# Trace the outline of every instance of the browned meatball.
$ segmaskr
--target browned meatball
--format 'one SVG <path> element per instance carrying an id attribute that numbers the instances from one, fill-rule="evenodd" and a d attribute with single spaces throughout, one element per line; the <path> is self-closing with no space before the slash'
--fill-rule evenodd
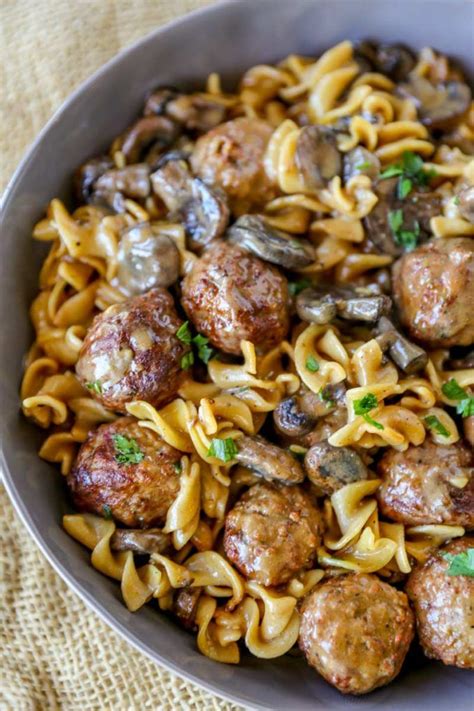
<path id="1" fill-rule="evenodd" d="M 258 205 L 266 202 L 274 196 L 274 189 L 264 170 L 263 159 L 265 151 L 273 130 L 269 124 L 261 120 L 241 117 L 218 126 L 199 138 L 191 158 L 192 170 L 207 183 L 221 188 L 227 193 L 232 207 L 239 206 L 238 213 L 246 212 L 251 205 Z"/>
<path id="2" fill-rule="evenodd" d="M 474 669 L 474 579 L 465 575 L 448 575 L 447 570 L 451 563 L 443 557 L 446 553 L 453 556 L 474 548 L 474 537 L 465 537 L 451 542 L 431 556 L 423 565 L 419 566 L 411 573 L 407 585 L 407 593 L 414 606 L 420 642 L 427 657 L 441 660 L 445 664 Z"/>
<path id="3" fill-rule="evenodd" d="M 80 510 L 103 515 L 112 515 L 114 519 L 127 526 L 144 528 L 163 525 L 169 508 L 178 494 L 180 484 L 177 464 L 182 456 L 180 452 L 167 444 L 153 431 L 139 426 L 137 421 L 128 417 L 123 417 L 112 423 L 103 425 L 91 433 L 80 449 L 73 468 L 66 480 L 71 490 L 75 506 Z"/>
<path id="4" fill-rule="evenodd" d="M 322 530 L 322 519 L 320 513 L 308 495 L 298 486 L 291 487 L 265 483 L 252 486 L 240 499 L 226 517 L 224 540 L 224 546 L 227 557 L 245 576 L 266 586 L 279 585 L 287 581 L 301 569 L 310 568 L 314 561 Z"/>
<path id="5" fill-rule="evenodd" d="M 412 337 L 429 345 L 447 347 L 454 345 L 471 345 L 474 341 L 474 242 L 469 238 L 451 238 L 447 239 L 436 239 L 403 256 L 393 267 L 393 282 L 394 296 L 399 310 L 401 322 Z"/>
<path id="6" fill-rule="evenodd" d="M 414 617 L 405 594 L 378 579 L 375 575 L 361 574 L 352 574 L 331 579 L 315 588 L 305 599 L 302 606 L 299 643 L 309 665 L 313 667 L 331 684 L 343 693 L 362 694 L 389 683 L 398 675 L 414 635 Z"/>
<path id="7" fill-rule="evenodd" d="M 240 354 L 240 343 L 242 339 L 252 341 L 258 350 L 267 350 L 285 338 L 289 325 L 288 287 L 286 278 L 273 266 L 231 244 L 220 241 L 204 253 L 203 257 L 196 262 L 192 270 L 182 282 L 182 304 L 197 330 L 209 338 L 213 345 L 227 353 Z"/>
<path id="8" fill-rule="evenodd" d="M 474 528 L 474 456 L 472 450 L 461 442 L 448 446 L 437 445 L 428 438 L 420 447 L 410 446 L 404 453 L 390 449 L 383 456 L 378 465 L 378 472 L 383 481 L 377 492 L 380 509 L 384 515 L 393 520 L 409 525 L 440 524 L 464 526 L 469 529 Z"/>
<path id="9" fill-rule="evenodd" d="M 172 297 L 165 289 L 157 288 L 142 295 L 112 306 L 95 318 L 85 338 L 76 367 L 77 374 L 81 380 L 104 406 L 118 412 L 126 412 L 126 404 L 133 400 L 144 400 L 155 406 L 162 406 L 176 395 L 182 373 L 181 359 L 189 348 L 175 336 L 182 323 L 176 313 Z"/>

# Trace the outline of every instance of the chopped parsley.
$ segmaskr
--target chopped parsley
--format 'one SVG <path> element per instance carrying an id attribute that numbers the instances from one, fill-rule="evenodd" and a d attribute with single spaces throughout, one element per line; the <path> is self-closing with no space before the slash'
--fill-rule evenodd
<path id="1" fill-rule="evenodd" d="M 369 169 L 373 167 L 373 164 L 369 161 L 365 161 L 356 165 L 355 168 L 356 170 L 360 170 Z"/>
<path id="2" fill-rule="evenodd" d="M 86 388 L 98 394 L 102 394 L 102 386 L 99 380 L 87 383 L 86 384 Z"/>
<path id="3" fill-rule="evenodd" d="M 234 459 L 238 451 L 238 449 L 233 439 L 229 438 L 224 439 L 214 438 L 212 440 L 206 456 L 217 458 L 226 463 Z"/>
<path id="4" fill-rule="evenodd" d="M 400 162 L 388 166 L 380 175 L 380 179 L 386 179 L 394 177 L 398 177 L 397 192 L 398 199 L 404 199 L 412 192 L 414 185 L 423 186 L 428 185 L 431 179 L 437 175 L 435 170 L 425 170 L 423 161 L 421 157 L 411 151 L 404 151 Z"/>
<path id="5" fill-rule="evenodd" d="M 305 289 L 311 286 L 311 281 L 303 278 L 303 279 L 294 282 L 290 282 L 288 286 L 290 295 L 295 296 Z"/>
<path id="6" fill-rule="evenodd" d="M 449 566 L 445 571 L 447 575 L 454 576 L 462 575 L 470 577 L 474 577 L 474 548 L 470 548 L 455 555 L 448 553 L 441 553 L 442 557 L 449 562 Z"/>
<path id="7" fill-rule="evenodd" d="M 178 461 L 173 464 L 173 466 L 174 468 L 177 473 L 181 473 L 182 469 L 182 466 L 181 461 Z"/>
<path id="8" fill-rule="evenodd" d="M 193 344 L 197 347 L 197 352 L 198 358 L 206 364 L 207 364 L 214 354 L 214 350 L 208 346 L 209 339 L 201 334 L 197 334 L 192 340 Z"/>
<path id="9" fill-rule="evenodd" d="M 453 199 L 453 204 L 457 206 L 460 204 L 460 200 L 459 196 L 455 196 Z"/>
<path id="10" fill-rule="evenodd" d="M 413 250 L 416 246 L 420 232 L 420 227 L 418 221 L 415 221 L 413 230 L 403 229 L 403 211 L 400 207 L 399 209 L 388 212 L 388 222 L 394 236 L 395 242 L 409 251 Z"/>
<path id="11" fill-rule="evenodd" d="M 177 338 L 186 345 L 192 345 L 196 346 L 198 358 L 207 364 L 214 354 L 214 350 L 208 346 L 209 339 L 201 334 L 198 334 L 193 337 L 192 331 L 189 324 L 189 321 L 185 321 L 176 332 Z M 184 355 L 181 361 L 181 368 L 186 370 L 195 362 L 193 352 Z"/>
<path id="12" fill-rule="evenodd" d="M 318 393 L 318 394 L 321 400 L 325 403 L 327 408 L 330 408 L 335 407 L 336 403 L 335 402 L 332 398 L 329 392 L 326 391 L 326 388 L 321 387 Z"/>
<path id="13" fill-rule="evenodd" d="M 176 333 L 177 338 L 182 342 L 188 345 L 190 345 L 192 341 L 192 333 L 189 325 L 189 321 L 185 321 L 179 328 Z"/>
<path id="14" fill-rule="evenodd" d="M 111 508 L 107 505 L 103 505 L 102 509 L 103 515 L 103 517 L 107 520 L 112 520 L 113 517 Z"/>
<path id="15" fill-rule="evenodd" d="M 129 438 L 124 435 L 118 434 L 113 434 L 112 439 L 114 444 L 116 461 L 120 464 L 138 464 L 144 459 L 144 455 L 134 438 Z"/>
<path id="16" fill-rule="evenodd" d="M 449 432 L 435 415 L 429 415 L 424 418 L 424 421 L 429 429 L 444 437 L 449 437 Z"/>
<path id="17" fill-rule="evenodd" d="M 442 392 L 449 399 L 458 401 L 456 405 L 456 413 L 465 418 L 474 415 L 474 396 L 472 396 L 463 388 L 459 384 L 454 378 L 452 378 L 442 385 Z"/>
<path id="18" fill-rule="evenodd" d="M 365 421 L 380 430 L 384 430 L 384 426 L 380 423 L 374 420 L 368 413 L 379 405 L 376 396 L 372 393 L 368 393 L 363 397 L 353 402 L 354 413 L 363 417 Z"/>
<path id="19" fill-rule="evenodd" d="M 311 355 L 310 354 L 306 360 L 305 366 L 307 370 L 313 373 L 317 372 L 319 370 L 320 366 L 318 360 L 313 356 Z"/>
<path id="20" fill-rule="evenodd" d="M 184 355 L 181 359 L 180 365 L 183 370 L 188 370 L 194 363 L 194 354 L 191 350 Z"/>

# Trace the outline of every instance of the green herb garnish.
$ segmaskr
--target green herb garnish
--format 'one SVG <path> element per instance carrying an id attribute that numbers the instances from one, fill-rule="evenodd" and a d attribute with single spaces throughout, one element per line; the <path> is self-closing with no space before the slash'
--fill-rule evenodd
<path id="1" fill-rule="evenodd" d="M 474 415 L 474 396 L 470 396 L 468 392 L 463 388 L 459 384 L 454 378 L 452 378 L 442 385 L 442 392 L 448 399 L 459 401 L 456 405 L 456 413 L 465 418 Z"/>
<path id="2" fill-rule="evenodd" d="M 289 283 L 288 287 L 290 295 L 295 296 L 305 289 L 311 286 L 311 282 L 307 279 L 302 279 L 297 281 Z"/>
<path id="3" fill-rule="evenodd" d="M 421 157 L 411 151 L 404 151 L 400 162 L 388 166 L 380 175 L 380 179 L 386 179 L 394 177 L 399 177 L 397 188 L 397 195 L 399 199 L 404 199 L 409 195 L 415 184 L 419 186 L 426 186 L 432 178 L 436 176 L 436 171 L 432 170 L 425 170 L 423 161 Z"/>
<path id="4" fill-rule="evenodd" d="M 182 471 L 182 466 L 181 461 L 177 461 L 179 462 L 175 462 L 173 465 L 174 468 L 177 473 L 181 473 Z"/>
<path id="5" fill-rule="evenodd" d="M 303 461 L 305 458 L 306 452 L 307 450 L 302 451 L 293 449 L 290 445 L 289 450 L 289 451 L 292 456 L 299 461 Z"/>
<path id="6" fill-rule="evenodd" d="M 460 204 L 460 200 L 459 196 L 455 196 L 453 199 L 453 204 L 457 206 Z"/>
<path id="7" fill-rule="evenodd" d="M 379 405 L 376 396 L 372 393 L 368 393 L 363 397 L 353 402 L 354 413 L 363 417 L 365 421 L 372 425 L 382 431 L 385 427 L 380 423 L 374 420 L 368 413 Z"/>
<path id="8" fill-rule="evenodd" d="M 449 432 L 435 415 L 429 415 L 424 418 L 424 421 L 429 429 L 435 432 L 444 437 L 449 437 Z"/>
<path id="9" fill-rule="evenodd" d="M 355 167 L 356 170 L 361 170 L 368 169 L 373 167 L 373 164 L 369 161 L 365 161 L 358 164 Z"/>
<path id="10" fill-rule="evenodd" d="M 449 568 L 445 571 L 447 575 L 454 576 L 462 575 L 470 577 L 474 577 L 474 548 L 470 548 L 455 555 L 448 553 L 441 553 L 442 557 L 450 563 Z"/>
<path id="11" fill-rule="evenodd" d="M 403 199 L 408 196 L 412 189 L 413 183 L 411 179 L 407 177 L 401 177 L 398 182 L 397 189 L 397 195 L 399 199 Z"/>
<path id="12" fill-rule="evenodd" d="M 394 236 L 395 242 L 406 249 L 406 251 L 411 251 L 416 247 L 419 235 L 420 235 L 420 228 L 419 223 L 415 221 L 413 230 L 403 229 L 403 212 L 401 208 L 388 212 L 388 222 Z"/>
<path id="13" fill-rule="evenodd" d="M 176 332 L 177 338 L 182 342 L 188 345 L 191 344 L 192 338 L 192 334 L 191 329 L 189 325 L 189 321 L 185 321 L 179 328 Z"/>
<path id="14" fill-rule="evenodd" d="M 221 439 L 215 438 L 212 440 L 206 456 L 218 458 L 225 463 L 234 459 L 239 450 L 232 438 Z"/>
<path id="15" fill-rule="evenodd" d="M 188 370 L 194 363 L 194 354 L 191 350 L 190 352 L 186 353 L 181 359 L 180 365 L 183 370 Z"/>
<path id="16" fill-rule="evenodd" d="M 307 357 L 305 365 L 306 369 L 311 372 L 314 373 L 318 371 L 320 366 L 318 360 L 313 356 L 311 355 Z"/>
<path id="17" fill-rule="evenodd" d="M 87 383 L 86 384 L 86 388 L 98 394 L 102 394 L 102 386 L 99 380 Z"/>
<path id="18" fill-rule="evenodd" d="M 201 334 L 198 334 L 193 337 L 191 328 L 188 321 L 185 321 L 176 332 L 177 338 L 186 345 L 194 344 L 197 348 L 197 355 L 200 360 L 207 364 L 208 362 L 214 354 L 214 350 L 208 346 L 209 339 Z M 192 354 L 185 354 L 182 359 L 181 364 L 182 369 L 188 369 L 194 362 L 194 355 Z"/>
<path id="19" fill-rule="evenodd" d="M 102 507 L 103 517 L 107 520 L 112 520 L 113 517 L 111 508 L 107 505 L 103 505 Z"/>
<path id="20" fill-rule="evenodd" d="M 329 393 L 327 393 L 325 388 L 320 388 L 318 394 L 321 400 L 325 403 L 327 408 L 335 407 L 336 404 Z"/>
<path id="21" fill-rule="evenodd" d="M 144 459 L 144 455 L 134 438 L 129 438 L 120 434 L 113 434 L 112 439 L 114 444 L 116 461 L 120 464 L 138 464 Z"/>
<path id="22" fill-rule="evenodd" d="M 214 350 L 208 346 L 209 339 L 201 334 L 197 334 L 192 340 L 193 344 L 197 347 L 197 352 L 198 358 L 206 364 L 207 364 L 214 354 Z"/>

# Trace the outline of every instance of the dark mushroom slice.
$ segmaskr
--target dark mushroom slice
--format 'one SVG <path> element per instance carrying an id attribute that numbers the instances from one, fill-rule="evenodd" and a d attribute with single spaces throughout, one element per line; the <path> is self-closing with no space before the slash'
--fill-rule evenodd
<path id="1" fill-rule="evenodd" d="M 454 350 L 459 351 L 455 354 L 451 351 L 451 356 L 446 365 L 448 369 L 456 370 L 461 369 L 467 369 L 474 368 L 474 349 L 471 349 L 466 352 L 463 348 Z"/>
<path id="2" fill-rule="evenodd" d="M 149 173 L 150 171 L 149 166 L 145 164 L 135 164 L 119 169 L 108 170 L 94 183 L 94 190 L 89 201 L 95 204 L 105 204 L 120 212 L 124 211 L 124 198 L 140 199 L 144 199 L 150 195 L 151 190 Z"/>
<path id="3" fill-rule="evenodd" d="M 123 292 L 130 296 L 144 293 L 155 287 L 169 287 L 178 280 L 180 262 L 179 251 L 174 241 L 168 236 L 160 232 L 157 227 L 145 221 L 132 226 L 123 231 L 121 235 L 117 257 L 118 266 L 117 279 L 119 286 Z"/>
<path id="4" fill-rule="evenodd" d="M 368 479 L 369 471 L 360 456 L 353 450 L 348 447 L 335 447 L 326 442 L 319 442 L 311 447 L 305 454 L 304 465 L 309 480 L 327 495 L 331 495 L 336 491 L 349 484 Z"/>
<path id="5" fill-rule="evenodd" d="M 227 226 L 229 218 L 229 210 L 224 196 L 217 190 L 209 187 L 200 179 L 192 176 L 186 163 L 182 160 L 175 160 L 169 159 L 157 170 L 152 174 L 151 179 L 154 193 L 162 199 L 170 213 L 171 218 L 178 217 L 184 224 L 191 248 L 198 251 L 222 235 Z"/>
<path id="6" fill-rule="evenodd" d="M 316 257 L 314 247 L 306 241 L 294 237 L 282 231 L 269 226 L 261 215 L 242 215 L 230 228 L 227 233 L 227 238 L 239 247 L 252 253 L 266 261 L 288 269 L 300 269 L 314 262 Z"/>
<path id="7" fill-rule="evenodd" d="M 287 437 L 294 438 L 302 437 L 310 432 L 313 428 L 316 421 L 315 417 L 302 409 L 300 403 L 300 398 L 296 395 L 281 401 L 273 412 L 273 421 L 277 432 Z"/>
<path id="8" fill-rule="evenodd" d="M 375 191 L 379 201 L 363 220 L 367 236 L 366 247 L 383 254 L 398 256 L 403 253 L 403 245 L 398 243 L 390 225 L 390 214 L 401 209 L 403 218 L 402 229 L 414 232 L 417 236 L 417 243 L 421 244 L 425 242 L 431 237 L 430 220 L 441 213 L 441 198 L 437 193 L 414 188 L 403 200 L 399 198 L 397 193 L 398 177 L 378 181 Z"/>
<path id="9" fill-rule="evenodd" d="M 267 481 L 277 482 L 288 485 L 300 484 L 306 476 L 299 462 L 287 451 L 271 443 L 259 436 L 244 436 L 238 440 L 238 451 L 235 457 L 236 461 Z"/>
<path id="10" fill-rule="evenodd" d="M 416 64 L 416 60 L 413 54 L 408 48 L 401 44 L 395 44 L 391 45 L 383 44 L 376 49 L 374 60 L 375 67 L 377 71 L 387 76 L 396 82 L 405 80 Z"/>
<path id="11" fill-rule="evenodd" d="M 378 157 L 362 146 L 358 146 L 344 155 L 343 175 L 345 184 L 353 177 L 360 175 L 365 175 L 375 181 L 378 177 L 382 166 Z"/>
<path id="12" fill-rule="evenodd" d="M 162 86 L 164 87 L 159 87 L 150 93 L 146 100 L 143 111 L 144 116 L 162 115 L 166 112 L 166 107 L 169 101 L 179 96 L 180 92 L 175 87 L 169 86 Z"/>
<path id="13" fill-rule="evenodd" d="M 394 325 L 388 318 L 384 316 L 378 322 L 376 326 L 376 339 L 383 352 L 388 351 L 391 358 L 406 374 L 412 374 L 424 369 L 428 361 L 428 355 L 422 348 L 410 341 L 397 330 Z"/>
<path id="14" fill-rule="evenodd" d="M 470 87 L 462 81 L 449 81 L 434 85 L 426 78 L 412 75 L 407 83 L 400 84 L 396 91 L 402 96 L 411 99 L 417 107 L 420 119 L 423 124 L 433 129 L 448 129 L 468 111 L 472 97 Z"/>
<path id="15" fill-rule="evenodd" d="M 459 212 L 463 218 L 467 220 L 471 223 L 474 223 L 474 186 L 469 186 L 460 191 L 458 195 L 458 206 Z"/>
<path id="16" fill-rule="evenodd" d="M 374 293 L 364 289 L 321 284 L 304 290 L 297 296 L 296 303 L 297 314 L 304 321 L 321 324 L 329 323 L 337 316 L 346 320 L 374 323 L 382 316 L 390 312 L 392 305 L 391 298 L 384 294 Z"/>
<path id="17" fill-rule="evenodd" d="M 184 628 L 192 631 L 198 628 L 195 621 L 199 599 L 202 593 L 202 587 L 194 587 L 192 588 L 186 588 L 176 591 L 173 602 L 172 610 Z"/>
<path id="18" fill-rule="evenodd" d="M 159 529 L 151 528 L 146 530 L 126 529 L 116 529 L 111 538 L 110 543 L 111 549 L 117 551 L 131 551 L 135 553 L 142 554 L 163 553 L 171 548 L 171 538 L 169 534 L 164 533 Z"/>
<path id="19" fill-rule="evenodd" d="M 367 73 L 375 71 L 376 46 L 372 42 L 365 40 L 358 42 L 354 45 L 353 56 L 354 61 L 356 61 L 359 67 L 361 73 Z"/>
<path id="20" fill-rule="evenodd" d="M 332 129 L 324 126 L 311 125 L 302 128 L 298 137 L 295 152 L 295 163 L 307 188 L 311 190 L 322 188 L 334 177 L 341 174 L 342 168 L 342 160 L 341 155 L 337 147 L 336 134 Z"/>
<path id="21" fill-rule="evenodd" d="M 190 131 L 207 132 L 226 120 L 226 108 L 220 103 L 206 96 L 199 94 L 181 94 L 167 102 L 165 111 L 167 115 Z"/>
<path id="22" fill-rule="evenodd" d="M 76 199 L 78 203 L 88 203 L 94 188 L 96 181 L 106 172 L 114 167 L 114 161 L 108 156 L 104 155 L 90 160 L 81 165 L 74 175 L 74 191 Z"/>
<path id="23" fill-rule="evenodd" d="M 172 120 L 164 116 L 155 116 L 142 117 L 132 125 L 125 133 L 122 139 L 121 150 L 125 157 L 128 163 L 138 163 L 146 151 L 153 143 L 164 149 L 171 145 L 175 140 L 179 134 L 179 126 Z"/>

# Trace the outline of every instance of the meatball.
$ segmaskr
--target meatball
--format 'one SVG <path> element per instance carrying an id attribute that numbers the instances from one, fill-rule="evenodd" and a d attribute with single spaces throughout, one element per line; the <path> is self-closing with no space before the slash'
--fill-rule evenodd
<path id="1" fill-rule="evenodd" d="M 95 318 L 82 346 L 76 368 L 78 377 L 104 406 L 118 412 L 126 412 L 126 404 L 133 400 L 144 400 L 155 406 L 163 406 L 176 395 L 182 374 L 180 364 L 183 356 L 189 348 L 175 336 L 182 323 L 176 313 L 172 297 L 165 289 L 157 288 L 142 295 L 112 306 Z"/>
<path id="2" fill-rule="evenodd" d="M 224 540 L 224 546 L 227 557 L 246 577 L 266 586 L 279 585 L 286 582 L 299 571 L 311 567 L 315 558 L 322 530 L 322 520 L 321 515 L 309 496 L 299 487 L 265 483 L 252 486 L 240 499 L 226 517 Z"/>
<path id="3" fill-rule="evenodd" d="M 222 188 L 228 195 L 231 206 L 239 213 L 246 212 L 251 205 L 258 205 L 266 202 L 274 196 L 274 188 L 264 169 L 263 160 L 265 151 L 273 130 L 269 124 L 261 120 L 241 117 L 218 126 L 199 138 L 191 158 L 191 165 L 194 172 L 208 184 Z"/>
<path id="4" fill-rule="evenodd" d="M 389 683 L 398 675 L 414 635 L 414 617 L 405 594 L 378 579 L 375 575 L 363 574 L 351 574 L 331 579 L 315 588 L 305 599 L 302 605 L 299 644 L 309 665 L 313 667 L 331 684 L 343 693 L 362 694 Z"/>
<path id="5" fill-rule="evenodd" d="M 231 244 L 220 241 L 205 252 L 182 282 L 182 305 L 197 330 L 207 336 L 213 345 L 227 353 L 240 355 L 240 340 L 251 340 L 258 350 L 267 350 L 285 338 L 289 327 L 289 302 L 287 281 L 277 268 Z"/>
<path id="6" fill-rule="evenodd" d="M 430 557 L 424 564 L 415 568 L 408 579 L 407 592 L 414 606 L 419 639 L 425 653 L 428 657 L 440 660 L 445 664 L 474 669 L 474 639 L 473 635 L 474 615 L 474 579 L 464 575 L 448 575 L 446 571 L 450 564 L 443 555 L 456 555 L 474 548 L 474 537 L 466 537 L 453 541 Z"/>
<path id="7" fill-rule="evenodd" d="M 432 346 L 447 347 L 455 345 L 471 345 L 474 341 L 474 241 L 469 238 L 435 239 L 405 255 L 393 267 L 393 283 L 394 297 L 399 310 L 401 322 L 413 338 Z"/>
<path id="8" fill-rule="evenodd" d="M 469 529 L 474 528 L 474 454 L 466 445 L 460 442 L 449 446 L 438 445 L 427 439 L 420 447 L 410 446 L 404 453 L 391 449 L 384 454 L 378 464 L 378 472 L 382 479 L 382 483 L 377 492 L 380 509 L 384 515 L 395 521 L 410 525 L 441 524 L 462 526 Z"/>
<path id="9" fill-rule="evenodd" d="M 180 484 L 178 470 L 181 453 L 166 443 L 153 431 L 140 427 L 137 421 L 129 417 L 122 417 L 113 423 L 105 424 L 92 432 L 80 449 L 73 468 L 67 478 L 75 506 L 80 510 L 101 515 L 107 514 L 126 526 L 134 528 L 146 528 L 163 525 L 169 508 L 178 494 Z"/>

